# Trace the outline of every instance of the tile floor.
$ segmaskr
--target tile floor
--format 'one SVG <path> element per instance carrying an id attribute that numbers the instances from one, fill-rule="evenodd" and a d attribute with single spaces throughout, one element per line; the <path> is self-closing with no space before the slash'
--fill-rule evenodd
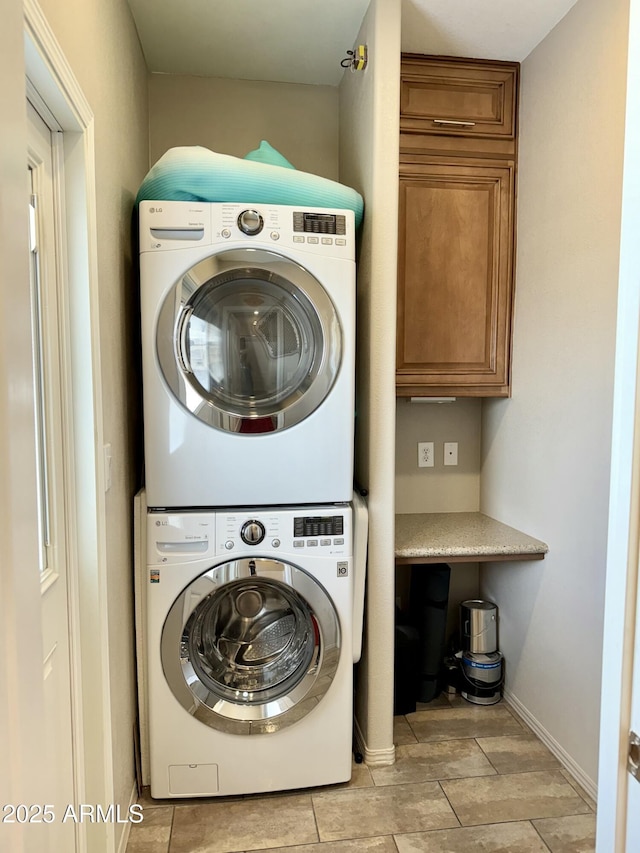
<path id="1" fill-rule="evenodd" d="M 351 781 L 343 785 L 276 794 L 203 800 L 158 801 L 143 792 L 144 820 L 132 827 L 126 853 L 244 853 L 263 849 L 275 853 L 430 853 L 544 853 L 591 853 L 595 847 L 595 806 L 541 742 L 511 712 L 504 703 L 482 707 L 443 695 L 414 713 L 395 719 L 396 764 L 372 769 L 355 763 Z"/>

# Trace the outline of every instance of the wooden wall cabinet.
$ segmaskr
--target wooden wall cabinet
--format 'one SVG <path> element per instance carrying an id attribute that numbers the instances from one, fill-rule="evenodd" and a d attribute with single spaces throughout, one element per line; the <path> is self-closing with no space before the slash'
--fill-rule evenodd
<path id="1" fill-rule="evenodd" d="M 398 396 L 508 396 L 510 392 L 510 359 L 512 322 L 516 151 L 516 105 L 518 66 L 513 63 L 491 63 L 404 55 L 402 66 L 397 356 L 396 382 Z"/>

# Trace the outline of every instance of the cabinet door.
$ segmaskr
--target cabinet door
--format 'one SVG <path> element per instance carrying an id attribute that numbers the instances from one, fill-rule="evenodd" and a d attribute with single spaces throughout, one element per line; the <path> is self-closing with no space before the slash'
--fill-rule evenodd
<path id="1" fill-rule="evenodd" d="M 400 124 L 402 133 L 480 137 L 497 140 L 516 140 L 516 101 L 518 70 L 518 63 L 472 61 L 461 59 L 442 59 L 409 54 L 403 54 L 401 70 L 401 115 Z"/>
<path id="2" fill-rule="evenodd" d="M 436 158 L 423 158 L 418 162 L 400 164 L 400 199 L 397 360 L 397 393 L 401 396 L 509 396 L 513 248 L 514 166 L 509 162 L 456 160 L 449 162 Z"/>

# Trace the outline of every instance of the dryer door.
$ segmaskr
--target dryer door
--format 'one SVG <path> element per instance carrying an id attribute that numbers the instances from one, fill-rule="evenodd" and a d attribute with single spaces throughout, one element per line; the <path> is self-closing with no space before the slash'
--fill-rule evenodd
<path id="1" fill-rule="evenodd" d="M 227 250 L 196 264 L 175 284 L 162 305 L 157 325 L 157 352 L 163 375 L 170 389 L 183 406 L 210 426 L 237 433 L 265 433 L 281 430 L 300 422 L 320 406 L 332 387 L 340 367 L 342 335 L 339 319 L 332 301 L 317 279 L 301 266 L 279 254 L 259 249 Z"/>
<path id="2" fill-rule="evenodd" d="M 195 718 L 216 729 L 232 733 L 245 734 L 274 732 L 302 718 L 316 706 L 331 685 L 340 657 L 340 632 L 338 616 L 326 590 L 310 575 L 298 567 L 284 562 L 257 558 L 228 562 L 201 575 L 180 594 L 169 611 L 162 631 L 161 652 L 164 674 L 175 697 Z"/>

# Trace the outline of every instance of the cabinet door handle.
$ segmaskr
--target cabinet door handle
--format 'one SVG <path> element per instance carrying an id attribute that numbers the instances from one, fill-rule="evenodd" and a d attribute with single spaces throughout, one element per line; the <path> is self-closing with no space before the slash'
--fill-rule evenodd
<path id="1" fill-rule="evenodd" d="M 462 128 L 475 127 L 476 122 L 468 121 L 447 120 L 441 119 L 433 119 L 433 123 L 437 125 L 444 126 Z"/>

